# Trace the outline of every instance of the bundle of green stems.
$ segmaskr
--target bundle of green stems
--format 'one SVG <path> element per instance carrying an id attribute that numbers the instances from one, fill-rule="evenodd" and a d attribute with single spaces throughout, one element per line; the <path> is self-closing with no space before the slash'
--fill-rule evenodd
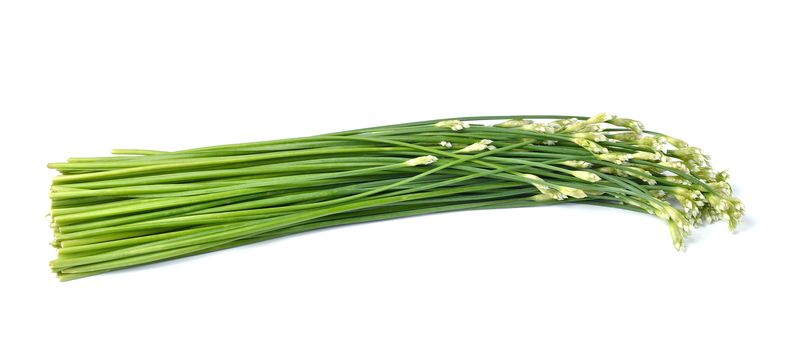
<path id="1" fill-rule="evenodd" d="M 316 136 L 199 148 L 172 152 L 144 150 L 114 150 L 115 157 L 74 158 L 47 166 L 60 172 L 51 185 L 51 216 L 58 256 L 49 265 L 61 280 L 70 280 L 119 269 L 229 248 L 327 227 L 450 211 L 541 206 L 565 203 L 589 204 L 653 214 L 668 223 L 673 246 L 680 251 L 692 227 L 725 219 L 733 231 L 743 215 L 743 204 L 733 196 L 727 173 L 713 171 L 707 155 L 678 138 L 644 129 L 640 122 L 601 113 L 592 117 L 568 116 L 489 116 L 426 121 L 369 128 Z"/>

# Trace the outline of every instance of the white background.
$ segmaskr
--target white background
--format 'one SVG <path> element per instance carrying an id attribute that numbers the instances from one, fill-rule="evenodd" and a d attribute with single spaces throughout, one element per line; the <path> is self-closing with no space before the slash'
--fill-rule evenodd
<path id="1" fill-rule="evenodd" d="M 180 2 L 160 1 L 4 1 L 0 7 L 0 110 L 2 151 L 0 349 L 303 348 L 389 349 L 436 348 L 795 349 L 798 345 L 797 231 L 795 227 L 796 44 L 796 13 L 785 1 L 539 2 L 401 1 Z M 735 188 L 750 213 L 739 234 L 729 234 L 722 223 L 695 231 L 685 254 L 673 251 L 666 225 L 652 217 L 615 210 L 573 206 L 445 214 L 339 228 L 133 270 L 60 284 L 46 266 L 54 254 L 47 220 L 49 180 L 56 174 L 44 165 L 71 156 L 105 155 L 112 148 L 174 149 L 298 136 L 392 123 L 453 116 L 520 114 L 592 114 L 603 111 L 642 120 L 652 129 L 671 133 L 707 150 L 718 168 L 730 168 Z"/>

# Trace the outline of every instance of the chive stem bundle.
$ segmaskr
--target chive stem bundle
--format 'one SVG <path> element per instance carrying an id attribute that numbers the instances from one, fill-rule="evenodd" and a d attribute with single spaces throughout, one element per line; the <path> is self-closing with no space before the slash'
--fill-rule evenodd
<path id="1" fill-rule="evenodd" d="M 49 265 L 61 280 L 69 280 L 128 267 L 199 254 L 327 227 L 449 211 L 525 207 L 575 202 L 624 209 L 655 215 L 668 223 L 674 248 L 681 250 L 692 227 L 725 219 L 733 231 L 743 216 L 743 204 L 733 196 L 727 172 L 715 172 L 704 152 L 674 137 L 644 129 L 641 122 L 605 114 L 589 117 L 543 116 L 477 117 L 398 124 L 309 137 L 208 147 L 172 152 L 130 149 L 113 151 L 115 157 L 71 158 L 66 162 L 47 165 L 61 173 L 53 179 L 51 216 L 58 256 Z M 478 123 L 499 119 L 504 121 L 491 125 Z"/>

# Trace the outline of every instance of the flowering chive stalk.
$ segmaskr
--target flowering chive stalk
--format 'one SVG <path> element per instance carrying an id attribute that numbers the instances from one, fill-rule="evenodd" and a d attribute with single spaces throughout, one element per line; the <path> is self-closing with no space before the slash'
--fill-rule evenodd
<path id="1" fill-rule="evenodd" d="M 541 116 L 479 117 L 427 121 L 369 128 L 309 137 L 199 148 L 172 152 L 141 150 L 114 150 L 115 157 L 71 158 L 66 162 L 48 164 L 61 173 L 53 179 L 51 219 L 58 255 L 49 265 L 61 280 L 70 280 L 119 269 L 219 250 L 327 227 L 448 211 L 540 206 L 573 202 L 631 210 L 654 215 L 667 222 L 674 248 L 682 250 L 692 228 L 724 219 L 734 231 L 745 212 L 741 201 L 733 196 L 727 172 L 715 172 L 706 153 L 673 136 L 646 130 L 641 122 L 602 113 L 591 117 Z M 490 126 L 481 122 L 502 120 Z"/>

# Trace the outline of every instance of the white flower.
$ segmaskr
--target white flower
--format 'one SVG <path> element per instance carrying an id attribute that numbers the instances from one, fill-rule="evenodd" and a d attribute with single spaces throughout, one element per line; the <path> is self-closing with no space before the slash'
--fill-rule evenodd
<path id="1" fill-rule="evenodd" d="M 433 163 L 437 161 L 438 159 L 437 157 L 430 155 L 425 155 L 427 156 L 423 156 L 411 159 L 404 162 L 405 166 L 409 166 L 428 165 Z"/>
<path id="2" fill-rule="evenodd" d="M 470 127 L 469 123 L 458 120 L 448 120 L 444 121 L 436 122 L 435 127 L 450 128 L 451 130 L 458 131 Z"/>
<path id="3" fill-rule="evenodd" d="M 440 141 L 439 145 L 440 144 L 443 147 L 448 148 L 452 148 L 452 144 L 450 142 L 446 141 Z"/>

